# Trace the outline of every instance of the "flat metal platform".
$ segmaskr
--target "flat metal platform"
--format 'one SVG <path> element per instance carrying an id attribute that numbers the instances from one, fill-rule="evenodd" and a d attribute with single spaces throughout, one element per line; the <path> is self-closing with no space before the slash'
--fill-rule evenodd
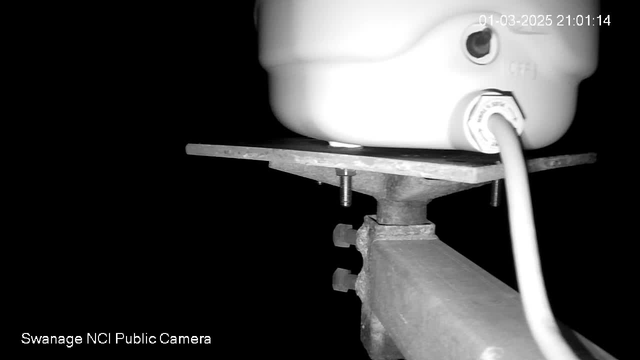
<path id="1" fill-rule="evenodd" d="M 192 155 L 276 162 L 285 162 L 306 165 L 357 170 L 409 176 L 474 184 L 483 183 L 505 177 L 503 167 L 498 163 L 499 155 L 486 154 L 464 151 L 385 148 L 375 148 L 365 147 L 352 149 L 330 147 L 327 142 L 306 138 L 292 138 L 259 143 L 225 145 L 191 144 L 186 145 L 186 153 Z M 535 172 L 596 162 L 596 153 L 588 153 L 535 157 L 525 152 L 529 172 Z"/>

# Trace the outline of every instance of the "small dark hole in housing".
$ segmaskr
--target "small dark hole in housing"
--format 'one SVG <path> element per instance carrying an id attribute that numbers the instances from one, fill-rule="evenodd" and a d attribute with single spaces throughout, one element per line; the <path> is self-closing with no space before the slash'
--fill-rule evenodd
<path id="1" fill-rule="evenodd" d="M 490 28 L 486 28 L 481 31 L 470 34 L 467 39 L 466 44 L 466 48 L 470 55 L 476 58 L 481 58 L 489 54 L 491 50 L 490 44 L 492 33 Z"/>

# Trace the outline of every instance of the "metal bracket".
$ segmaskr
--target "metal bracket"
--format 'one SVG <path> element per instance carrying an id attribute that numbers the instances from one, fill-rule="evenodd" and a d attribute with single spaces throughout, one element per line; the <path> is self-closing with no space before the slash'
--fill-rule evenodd
<path id="1" fill-rule="evenodd" d="M 531 336 L 522 309 L 519 294 L 439 240 L 435 234 L 435 225 L 427 221 L 427 203 L 436 198 L 489 183 L 504 176 L 503 168 L 491 156 L 464 152 L 444 152 L 413 149 L 332 149 L 313 139 L 303 139 L 270 146 L 235 146 L 188 144 L 187 154 L 268 161 L 271 168 L 342 188 L 342 205 L 350 205 L 350 190 L 373 196 L 378 201 L 377 216 L 367 216 L 361 228 L 355 234 L 355 243 L 364 260 L 362 269 L 356 278 L 349 270 L 339 269 L 334 274 L 334 287 L 343 292 L 353 288 L 362 301 L 361 318 L 361 340 L 373 360 L 412 359 L 538 359 L 543 358 Z M 527 164 L 529 172 L 540 171 L 595 162 L 596 154 L 589 153 L 528 159 Z M 578 355 L 591 358 L 585 348 L 602 359 L 614 359 L 577 333 L 567 330 L 566 334 L 573 334 L 571 344 Z M 354 241 L 354 230 L 347 225 L 339 225 L 334 232 L 334 245 L 348 248 Z"/>
<path id="2" fill-rule="evenodd" d="M 512 359 L 519 360 L 544 358 L 530 332 L 524 314 L 519 294 L 511 288 L 439 240 L 435 233 L 435 224 L 391 226 L 380 224 L 374 216 L 367 216 L 357 234 L 357 247 L 365 261 L 355 283 L 355 289 L 362 302 L 361 315 L 361 340 L 373 360 L 388 360 L 405 359 L 416 360 L 439 359 Z M 561 325 L 565 337 L 580 359 L 614 359 L 613 357 L 580 335 Z"/>

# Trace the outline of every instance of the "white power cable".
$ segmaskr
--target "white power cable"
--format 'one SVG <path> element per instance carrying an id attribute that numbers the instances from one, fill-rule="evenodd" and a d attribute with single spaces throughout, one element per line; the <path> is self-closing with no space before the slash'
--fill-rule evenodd
<path id="1" fill-rule="evenodd" d="M 542 353 L 549 360 L 579 360 L 576 356 L 563 337 L 552 313 L 547 296 L 540 263 L 532 208 L 527 169 L 518 135 L 509 121 L 499 114 L 492 114 L 488 122 L 488 127 L 496 139 L 500 148 L 500 155 L 504 168 L 511 237 L 519 291 L 521 295 L 524 311 L 530 330 Z"/>

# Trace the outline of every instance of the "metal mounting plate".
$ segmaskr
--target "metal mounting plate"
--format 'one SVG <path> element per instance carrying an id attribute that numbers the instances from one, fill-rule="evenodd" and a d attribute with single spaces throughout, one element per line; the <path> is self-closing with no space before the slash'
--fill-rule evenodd
<path id="1" fill-rule="evenodd" d="M 292 138 L 264 143 L 224 145 L 190 144 L 186 146 L 186 153 L 192 155 L 291 163 L 334 168 L 339 168 L 409 176 L 474 184 L 483 183 L 505 177 L 502 165 L 496 163 L 499 159 L 498 155 L 484 154 L 464 151 L 384 148 L 335 148 L 322 141 L 305 138 Z M 579 154 L 544 157 L 529 157 L 527 161 L 529 172 L 534 172 L 596 162 L 596 153 Z"/>

